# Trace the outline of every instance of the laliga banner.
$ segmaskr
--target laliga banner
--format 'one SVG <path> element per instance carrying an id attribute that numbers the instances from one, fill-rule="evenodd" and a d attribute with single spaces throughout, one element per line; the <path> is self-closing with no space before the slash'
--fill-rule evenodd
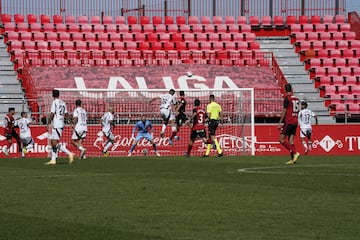
<path id="1" fill-rule="evenodd" d="M 360 133 L 359 129 L 360 125 L 319 125 L 313 127 L 313 149 L 308 155 L 360 155 Z M 242 130 L 241 126 L 233 126 L 220 126 L 217 137 L 225 155 L 250 155 L 251 136 L 245 132 L 244 138 L 239 137 Z M 279 131 L 275 125 L 257 125 L 255 128 L 255 139 L 256 155 L 287 155 L 288 153 L 283 146 L 278 143 L 279 135 Z M 161 126 L 155 126 L 154 140 L 161 155 L 165 156 L 178 155 L 182 155 L 187 149 L 187 143 L 189 139 L 190 132 L 187 127 L 183 127 L 178 135 L 182 138 L 174 142 L 174 146 L 169 145 L 168 138 L 161 138 L 158 136 Z M 126 156 L 131 145 L 131 136 L 132 126 L 127 125 L 125 126 L 117 126 L 113 132 L 116 136 L 115 141 L 109 152 L 111 156 Z M 31 129 L 35 144 L 34 149 L 29 151 L 27 157 L 47 157 L 52 148 L 48 144 L 48 133 L 45 126 L 33 126 Z M 87 149 L 87 156 L 101 156 L 101 151 L 106 141 L 99 126 L 90 126 L 88 134 L 84 144 Z M 138 144 L 134 152 L 134 156 L 144 155 L 144 148 L 148 150 L 148 155 L 153 155 L 152 147 L 146 140 L 142 140 Z M 66 127 L 62 141 L 69 149 L 78 155 L 79 151 L 72 146 L 70 142 L 71 131 L 70 127 Z M 197 141 L 194 145 L 192 155 L 203 155 L 205 147 L 201 141 Z M 1 149 L 7 144 L 4 134 L 4 129 L 0 127 L 0 158 L 5 157 Z M 10 149 L 9 157 L 19 157 L 20 153 L 17 150 L 17 145 L 15 142 Z M 298 151 L 303 155 L 304 149 L 300 142 L 298 132 L 295 144 Z M 169 136 L 170 130 L 168 129 L 167 135 Z M 212 155 L 217 154 L 212 150 Z"/>

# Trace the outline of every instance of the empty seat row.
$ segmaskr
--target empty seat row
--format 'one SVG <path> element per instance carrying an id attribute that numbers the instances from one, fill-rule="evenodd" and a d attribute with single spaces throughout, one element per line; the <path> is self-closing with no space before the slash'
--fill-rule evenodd
<path id="1" fill-rule="evenodd" d="M 21 32 L 23 33 L 12 32 L 6 33 L 5 40 L 4 38 L 5 43 L 13 41 L 114 41 L 152 41 L 150 42 L 159 41 L 172 41 L 176 42 L 187 41 L 254 41 L 256 37 L 254 33 L 234 33 L 230 34 L 224 33 L 225 34 L 209 33 L 211 34 L 199 33 L 196 34 L 192 33 L 183 33 L 185 34 L 177 33 L 170 34 L 168 33 L 160 33 L 162 34 L 152 33 L 147 34 L 141 33 L 113 33 L 109 34 L 85 33 L 55 33 L 51 32 L 47 33 L 43 33 L 39 32 L 35 33 Z"/>
<path id="2" fill-rule="evenodd" d="M 337 41 L 313 40 L 315 41 L 300 41 L 295 43 L 295 52 L 298 53 L 302 51 L 305 51 L 310 49 L 314 50 L 329 49 L 327 50 L 338 49 L 360 49 L 360 40 L 351 40 L 347 41 L 343 40 Z"/>
<path id="3" fill-rule="evenodd" d="M 327 93 L 324 97 L 325 102 L 325 106 L 328 106 L 332 104 L 343 103 L 341 104 L 348 103 L 360 103 L 360 94 L 356 94 L 350 93 L 352 94 L 346 93 Z"/>
<path id="4" fill-rule="evenodd" d="M 302 32 L 326 32 L 345 31 L 350 31 L 351 27 L 350 24 L 346 23 L 338 24 L 328 23 L 330 24 L 320 24 L 316 25 L 310 24 L 304 24 L 302 25 L 298 24 L 294 24 L 290 26 L 291 33 Z"/>
<path id="5" fill-rule="evenodd" d="M 360 77 L 358 76 L 320 76 L 315 78 L 314 77 L 315 87 L 318 88 L 323 86 L 332 85 L 348 85 L 346 84 L 355 85 L 359 85 L 360 83 Z"/>
<path id="6" fill-rule="evenodd" d="M 259 44 L 256 42 L 196 42 L 192 41 L 188 42 L 100 42 L 94 41 L 88 42 L 80 41 L 76 42 L 70 41 L 53 41 L 49 42 L 45 41 L 24 41 L 26 42 L 18 41 L 12 41 L 8 46 L 8 51 L 10 52 L 19 49 L 30 51 L 33 50 L 71 50 L 69 49 L 78 50 L 87 50 L 91 49 L 106 50 L 115 50 L 119 49 L 134 50 L 138 49 L 143 50 L 151 49 L 156 50 L 212 50 L 216 51 L 223 50 L 234 50 L 259 49 Z"/>
<path id="7" fill-rule="evenodd" d="M 305 60 L 305 69 L 308 70 L 309 68 L 324 67 L 360 67 L 360 58 L 313 58 L 311 59 L 309 59 Z"/>
<path id="8" fill-rule="evenodd" d="M 360 68 L 356 66 L 357 67 L 323 67 L 317 66 L 319 67 L 312 67 L 309 69 L 310 75 L 310 79 L 314 79 L 315 77 L 324 76 L 356 76 L 360 75 Z"/>
<path id="9" fill-rule="evenodd" d="M 333 49 L 327 50 L 323 49 L 319 50 L 313 50 L 309 49 L 311 50 L 305 50 L 300 52 L 300 60 L 303 61 L 307 59 L 314 58 L 349 58 L 360 57 L 360 49 Z"/>
<path id="10" fill-rule="evenodd" d="M 85 16 L 78 16 L 76 20 L 76 16 L 69 15 L 64 18 L 60 15 L 53 15 L 52 17 L 44 14 L 40 16 L 40 23 L 49 23 L 51 20 L 55 23 L 76 23 L 74 22 L 83 23 L 101 23 L 106 24 L 114 22 L 120 24 L 125 24 L 125 20 L 127 20 L 128 24 L 148 24 L 152 21 L 153 24 L 173 24 L 174 20 L 174 16 L 165 16 L 164 19 L 160 16 L 154 16 L 151 18 L 148 16 L 140 16 L 140 18 L 133 16 L 127 16 L 127 18 L 123 16 L 116 16 L 114 20 L 112 16 L 93 16 L 89 17 Z M 227 16 L 223 18 L 222 16 L 212 16 L 214 17 L 204 16 L 199 17 L 195 16 L 190 16 L 187 18 L 184 16 L 176 16 L 176 23 L 180 25 L 189 24 L 220 24 L 224 23 L 229 24 L 246 24 L 247 20 L 245 16 L 238 16 L 236 19 L 232 16 Z M 298 20 L 295 16 L 288 15 L 286 18 L 286 24 L 291 25 L 296 23 L 303 24 L 310 23 L 314 24 L 327 23 L 344 23 L 346 19 L 344 15 L 337 15 L 334 17 L 330 15 L 325 15 L 321 20 L 321 16 L 315 15 L 310 17 L 305 15 L 299 16 Z M 279 25 L 284 23 L 284 20 L 282 16 L 274 16 L 273 21 L 270 16 L 263 16 L 261 19 L 261 24 L 266 25 L 270 24 Z M 22 14 L 14 14 L 13 19 L 14 22 L 25 22 L 25 16 Z M 27 22 L 33 23 L 38 21 L 37 16 L 33 14 L 28 14 L 26 17 Z M 2 14 L 1 17 L 2 22 L 12 22 L 12 16 L 8 14 Z M 250 16 L 249 22 L 255 24 L 260 23 L 258 16 Z"/>
<path id="11" fill-rule="evenodd" d="M 327 95 L 342 94 L 355 94 L 359 95 L 360 93 L 360 85 L 353 85 L 347 84 L 349 85 L 330 85 L 324 86 L 320 88 L 320 96 L 322 97 L 326 97 Z"/>
<path id="12" fill-rule="evenodd" d="M 218 33 L 241 32 L 251 32 L 251 28 L 250 25 L 226 25 L 222 24 L 218 25 L 178 25 L 174 24 L 166 25 L 162 24 L 156 25 L 149 24 L 143 25 L 136 24 L 132 25 L 128 25 L 122 24 L 121 25 L 109 24 L 104 25 L 100 24 L 74 24 L 76 23 L 68 24 L 64 24 L 60 23 L 56 24 L 49 23 L 45 24 L 35 23 L 30 24 L 26 23 L 19 23 L 15 24 L 11 22 L 11 23 L 4 23 L 5 32 L 25 32 L 23 31 L 32 32 L 94 32 L 98 33 L 123 32 L 144 32 L 148 33 L 155 32 L 161 33 L 162 32 L 174 32 L 172 33 L 181 32 L 193 32 L 197 33 L 201 32 L 205 33 L 206 32 L 212 33 L 213 32 Z"/>
<path id="13" fill-rule="evenodd" d="M 291 35 L 291 43 L 293 44 L 296 42 L 302 41 L 321 40 L 325 41 L 332 40 L 355 40 L 356 38 L 356 33 L 351 31 L 347 31 L 349 32 L 328 32 L 314 33 L 316 32 L 308 33 L 295 33 Z"/>

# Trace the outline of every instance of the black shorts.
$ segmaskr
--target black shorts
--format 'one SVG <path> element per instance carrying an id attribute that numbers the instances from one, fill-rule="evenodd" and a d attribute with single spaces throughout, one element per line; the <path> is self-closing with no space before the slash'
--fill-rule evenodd
<path id="1" fill-rule="evenodd" d="M 187 116 L 183 113 L 179 113 L 176 117 L 176 124 L 177 126 L 181 126 L 188 120 Z"/>
<path id="2" fill-rule="evenodd" d="M 296 131 L 298 126 L 297 124 L 287 124 L 285 123 L 282 128 L 280 133 L 286 136 L 295 135 L 296 135 Z"/>
<path id="3" fill-rule="evenodd" d="M 6 133 L 5 136 L 7 140 L 9 140 L 13 138 L 18 139 L 16 140 L 20 140 L 20 138 L 16 131 L 14 130 L 10 133 Z"/>
<path id="4" fill-rule="evenodd" d="M 208 125 L 209 134 L 210 136 L 215 135 L 216 130 L 218 127 L 218 120 L 210 120 L 208 124 Z"/>
<path id="5" fill-rule="evenodd" d="M 206 133 L 205 129 L 201 129 L 203 130 L 193 130 L 191 131 L 190 140 L 193 141 L 197 138 L 206 138 Z"/>

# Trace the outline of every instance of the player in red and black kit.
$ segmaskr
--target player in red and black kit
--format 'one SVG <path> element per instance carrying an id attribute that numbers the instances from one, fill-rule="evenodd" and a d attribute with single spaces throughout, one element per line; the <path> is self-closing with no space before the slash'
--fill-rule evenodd
<path id="1" fill-rule="evenodd" d="M 7 140 L 7 146 L 3 148 L 3 151 L 6 156 L 9 154 L 9 150 L 12 144 L 12 138 L 15 138 L 17 143 L 19 152 L 21 152 L 21 141 L 19 136 L 15 130 L 15 121 L 14 116 L 15 112 L 15 108 L 10 108 L 8 109 L 8 113 L 5 117 L 5 136 Z"/>
<path id="2" fill-rule="evenodd" d="M 171 137 L 170 136 L 169 141 L 170 145 L 173 145 L 172 139 L 179 139 L 179 137 L 177 135 L 182 125 L 186 123 L 188 119 L 185 113 L 186 104 L 185 95 L 184 91 L 180 91 L 180 98 L 178 101 L 176 108 L 176 116 L 175 120 L 176 124 L 176 128 L 173 129 Z"/>
<path id="3" fill-rule="evenodd" d="M 199 99 L 195 99 L 194 103 L 195 107 L 193 110 L 192 121 L 193 121 L 191 130 L 190 139 L 190 140 L 188 144 L 188 148 L 187 152 L 184 153 L 184 156 L 189 157 L 193 146 L 194 141 L 198 138 L 202 139 L 204 143 L 207 143 L 206 133 L 205 128 L 205 124 L 207 117 L 207 116 L 206 112 L 204 108 L 200 107 L 200 101 Z"/>
<path id="4" fill-rule="evenodd" d="M 300 155 L 296 150 L 294 143 L 294 139 L 298 125 L 298 114 L 301 108 L 300 104 L 300 100 L 295 96 L 294 97 L 292 87 L 289 83 L 285 85 L 286 96 L 284 97 L 283 108 L 278 126 L 280 130 L 280 137 L 279 142 L 287 149 L 288 149 L 291 155 L 291 160 L 285 164 L 293 164 L 296 162 Z M 284 124 L 281 126 L 282 122 Z M 285 139 L 288 138 L 288 141 Z"/>

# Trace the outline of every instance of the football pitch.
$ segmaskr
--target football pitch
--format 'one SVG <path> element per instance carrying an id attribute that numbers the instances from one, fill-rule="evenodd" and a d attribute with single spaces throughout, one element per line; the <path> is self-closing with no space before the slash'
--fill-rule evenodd
<path id="1" fill-rule="evenodd" d="M 63 164 L 45 166 L 46 159 L 0 159 L 0 239 L 105 239 L 164 240 L 191 239 L 195 240 L 246 239 L 292 239 L 335 239 L 358 240 L 360 235 L 360 160 L 358 156 L 352 157 L 329 156 L 325 157 L 301 156 L 298 164 L 289 166 L 284 164 L 289 157 L 226 157 L 221 158 L 175 157 L 93 158 L 85 160 L 76 160 L 73 165 Z"/>

